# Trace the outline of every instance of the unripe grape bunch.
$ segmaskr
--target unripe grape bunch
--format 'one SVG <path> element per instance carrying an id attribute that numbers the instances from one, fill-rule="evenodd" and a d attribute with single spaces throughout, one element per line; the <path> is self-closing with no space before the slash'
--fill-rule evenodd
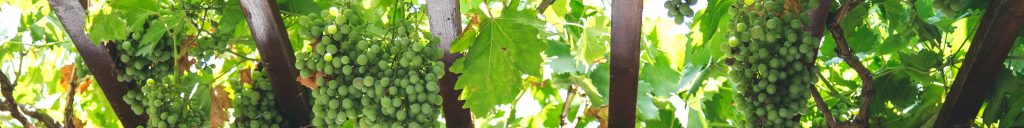
<path id="1" fill-rule="evenodd" d="M 164 33 L 156 42 L 143 43 L 144 36 L 152 34 L 160 34 L 156 32 L 144 31 L 150 27 L 158 24 L 153 23 L 159 20 L 153 15 L 143 26 L 142 31 L 136 31 L 129 34 L 128 38 L 120 41 L 113 41 L 109 43 L 108 47 L 110 47 L 112 55 L 120 72 L 117 77 L 119 81 L 128 82 L 133 82 L 144 81 L 150 78 L 154 78 L 163 75 L 172 73 L 174 65 L 173 63 L 175 46 L 169 33 Z"/>
<path id="2" fill-rule="evenodd" d="M 752 3 L 737 2 L 731 9 L 733 17 L 729 27 L 731 37 L 727 43 L 722 44 L 727 51 L 726 63 L 730 65 L 729 78 L 735 86 L 737 93 L 735 100 L 737 107 L 745 117 L 744 127 L 799 127 L 800 116 L 806 114 L 808 107 L 807 100 L 809 96 L 809 85 L 816 83 L 818 69 L 813 66 L 819 41 L 803 29 L 809 23 L 806 12 L 800 8 L 811 8 L 810 5 L 800 5 L 808 2 L 794 3 L 786 3 L 799 1 L 787 0 L 756 0 Z"/>
<path id="3" fill-rule="evenodd" d="M 966 12 L 971 9 L 979 8 L 983 7 L 987 4 L 988 0 L 934 0 L 932 4 L 931 3 L 933 10 L 938 13 L 935 15 L 940 15 L 951 18 L 955 18 L 964 12 Z"/>
<path id="4" fill-rule="evenodd" d="M 297 33 L 308 40 L 312 40 L 311 47 L 297 53 L 295 65 L 300 72 L 300 77 L 314 79 L 316 87 L 312 92 L 314 117 L 311 124 L 318 127 L 338 127 L 351 123 L 358 127 L 439 127 L 436 120 L 440 113 L 439 107 L 442 99 L 438 94 L 439 88 L 437 81 L 444 74 L 443 63 L 437 60 L 444 55 L 441 50 L 432 46 L 437 42 L 425 40 L 423 32 L 411 23 L 400 17 L 390 17 L 390 24 L 386 24 L 376 16 L 362 8 L 359 2 L 340 2 L 332 8 L 319 13 L 300 17 L 300 25 L 309 27 Z M 415 15 L 420 13 L 407 13 Z"/>
<path id="5" fill-rule="evenodd" d="M 275 100 L 273 95 L 272 88 L 269 78 L 265 70 L 258 69 L 252 71 L 250 75 L 251 80 L 250 83 L 243 82 L 236 79 L 232 81 L 232 89 L 236 92 L 232 101 L 232 106 L 234 109 L 233 115 L 235 118 L 232 124 L 232 127 L 245 128 L 277 128 L 281 126 L 282 119 L 275 107 Z"/>
<path id="6" fill-rule="evenodd" d="M 116 59 L 115 65 L 119 72 L 118 80 L 135 86 L 122 97 L 136 115 L 146 115 L 147 119 L 146 124 L 137 127 L 199 127 L 208 126 L 208 109 L 201 106 L 194 106 L 198 101 L 189 100 L 186 92 L 190 91 L 194 85 L 200 82 L 196 74 L 188 73 L 174 74 L 175 65 L 173 60 L 178 56 L 174 35 L 171 30 L 159 32 L 149 30 L 151 26 L 162 25 L 157 16 L 151 16 L 143 25 L 141 29 L 130 33 L 127 39 L 107 42 L 112 57 Z M 152 40 L 147 42 L 143 40 Z"/>
<path id="7" fill-rule="evenodd" d="M 697 3 L 696 0 L 668 0 L 664 2 L 664 6 L 668 11 L 667 15 L 674 18 L 674 22 L 678 24 L 682 24 L 685 20 L 685 18 L 694 16 L 694 10 L 690 7 L 693 5 Z"/>

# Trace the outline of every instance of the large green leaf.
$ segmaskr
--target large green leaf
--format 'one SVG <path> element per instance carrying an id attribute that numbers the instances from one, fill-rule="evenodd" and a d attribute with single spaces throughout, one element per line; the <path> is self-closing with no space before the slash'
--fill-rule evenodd
<path id="1" fill-rule="evenodd" d="M 116 1 L 112 1 L 111 5 L 114 11 L 122 15 L 127 24 L 127 28 L 131 31 L 142 31 L 144 24 L 153 16 L 158 15 L 160 11 L 161 7 L 156 1 L 148 0 L 120 0 Z M 125 27 L 122 25 L 116 25 L 112 27 Z"/>
<path id="2" fill-rule="evenodd" d="M 454 67 L 460 65 L 464 67 L 463 74 L 456 84 L 456 88 L 464 90 L 459 98 L 467 101 L 464 107 L 470 108 L 475 115 L 485 115 L 491 113 L 495 106 L 513 102 L 514 97 L 523 89 L 521 76 L 525 74 L 536 76 L 541 76 L 541 65 L 543 61 L 540 53 L 545 50 L 547 45 L 543 43 L 542 35 L 543 22 L 537 15 L 536 11 L 527 9 L 523 10 L 518 9 L 519 2 L 515 1 L 503 10 L 500 17 L 492 18 L 482 18 L 479 34 L 475 39 L 467 52 L 463 63 L 455 63 Z"/>
<path id="3" fill-rule="evenodd" d="M 597 90 L 603 97 L 601 98 L 605 101 L 608 101 L 609 90 L 610 78 L 610 64 L 608 63 L 600 63 L 602 64 L 598 64 L 596 68 L 591 72 L 589 76 Z"/>
<path id="4" fill-rule="evenodd" d="M 225 6 L 222 10 L 221 19 L 219 19 L 219 23 L 217 27 L 217 32 L 226 35 L 233 35 L 235 31 L 238 26 L 244 19 L 243 13 L 241 9 L 239 0 L 229 0 Z"/>
<path id="5" fill-rule="evenodd" d="M 583 35 L 578 44 L 580 50 L 578 51 L 582 57 L 582 60 L 587 63 L 592 63 L 604 58 L 604 57 L 609 51 L 608 43 L 610 38 L 610 25 L 608 19 L 609 17 L 601 15 L 602 16 L 594 16 L 587 20 L 586 27 L 582 34 Z"/>
<path id="6" fill-rule="evenodd" d="M 698 13 L 694 18 L 694 22 L 699 24 L 695 24 L 700 26 L 700 32 L 704 34 L 703 42 L 714 42 L 710 40 L 718 34 L 720 28 L 719 24 L 727 23 L 732 17 L 727 15 L 732 14 L 727 11 L 731 8 L 735 1 L 731 0 L 716 0 L 714 1 L 709 1 L 706 9 Z M 720 35 L 726 35 L 725 33 Z"/>
<path id="7" fill-rule="evenodd" d="M 285 5 L 278 5 L 278 6 L 283 8 L 280 10 L 291 12 L 302 14 L 317 13 L 321 12 L 324 8 L 322 5 L 317 3 L 312 0 L 288 0 L 288 1 L 283 4 Z M 325 1 L 323 4 L 327 4 Z M 355 2 L 358 3 L 360 2 Z"/>
<path id="8" fill-rule="evenodd" d="M 904 108 L 914 103 L 914 100 L 920 92 L 916 85 L 910 79 L 908 75 L 903 72 L 895 71 L 884 71 L 887 69 L 883 69 L 880 74 L 876 74 L 874 78 L 876 91 L 874 101 L 873 99 L 872 108 L 879 108 L 871 111 L 884 111 L 887 102 L 891 103 L 897 108 Z"/>
<path id="9" fill-rule="evenodd" d="M 678 84 L 680 77 L 680 73 L 674 69 L 672 69 L 669 61 L 667 57 L 663 55 L 656 55 L 655 62 L 651 63 L 646 63 L 641 67 L 640 76 L 639 80 L 644 81 L 649 83 L 655 88 L 653 92 L 654 96 L 663 97 L 673 95 L 680 90 L 681 85 Z"/>
<path id="10" fill-rule="evenodd" d="M 1020 90 L 1024 88 L 1019 85 L 1024 85 L 1024 77 L 1017 75 L 1009 69 L 1005 68 L 996 76 L 996 82 L 995 84 L 996 88 L 986 101 L 987 105 L 983 112 L 982 118 L 985 123 L 993 123 L 1001 118 L 1006 119 L 1004 116 L 1008 110 L 1018 108 L 1010 108 L 1009 105 L 1016 104 L 1018 103 L 1008 102 L 1021 96 L 1022 98 Z"/>
<path id="11" fill-rule="evenodd" d="M 656 89 L 652 86 L 656 86 L 649 83 L 642 81 L 638 83 L 637 92 L 637 112 L 639 116 L 638 118 L 647 120 L 656 119 L 659 114 L 659 108 L 655 105 L 653 97 L 647 94 L 655 90 Z"/>
<path id="12" fill-rule="evenodd" d="M 115 14 L 107 13 L 99 14 L 94 18 L 92 18 L 92 26 L 89 31 L 90 33 L 88 34 L 90 38 L 93 42 L 104 42 L 114 40 L 118 40 L 126 38 L 128 36 L 128 32 L 123 25 L 127 23 Z"/>

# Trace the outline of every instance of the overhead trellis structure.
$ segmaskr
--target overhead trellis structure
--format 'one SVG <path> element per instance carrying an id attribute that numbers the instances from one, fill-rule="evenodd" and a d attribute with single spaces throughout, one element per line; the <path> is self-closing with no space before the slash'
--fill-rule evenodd
<path id="1" fill-rule="evenodd" d="M 1024 24 L 1024 0 L 991 0 L 986 10 L 955 80 L 947 95 L 934 126 L 969 127 L 975 119 L 986 98 L 993 89 L 996 77 L 1008 55 Z M 300 85 L 295 79 L 299 74 L 295 67 L 295 50 L 292 46 L 278 6 L 274 0 L 239 0 L 241 7 L 261 59 L 260 63 L 266 67 L 273 87 L 276 107 L 285 119 L 285 127 L 302 127 L 309 126 L 312 114 L 309 102 L 308 90 Z M 643 1 L 635 0 L 612 0 L 611 12 L 610 73 L 608 117 L 607 127 L 636 127 L 638 77 L 640 65 Z M 134 85 L 118 81 L 114 60 L 106 48 L 95 44 L 90 40 L 84 29 L 86 13 L 80 2 L 75 0 L 49 0 L 50 7 L 57 16 L 81 56 L 92 73 L 123 126 L 132 127 L 144 125 L 147 117 L 143 115 L 135 115 L 122 98 Z M 437 47 L 444 50 L 443 60 L 446 69 L 453 65 L 454 61 L 463 56 L 448 50 L 456 39 L 462 34 L 463 26 L 459 0 L 429 0 L 426 7 L 431 33 L 442 41 Z M 445 122 L 448 127 L 458 128 L 465 127 L 474 127 L 473 116 L 468 108 L 464 107 L 465 101 L 458 99 L 462 91 L 454 87 L 460 75 L 446 71 L 439 83 Z M 826 21 L 829 15 L 818 12 L 815 25 L 817 29 L 815 36 L 819 36 L 823 29 L 828 29 L 840 34 L 832 36 L 844 37 L 837 25 L 826 27 Z M 866 123 L 867 115 L 859 114 L 853 123 Z M 870 71 L 858 71 L 862 77 L 870 75 Z M 857 4 L 843 5 L 847 11 Z M 847 0 L 843 3 L 856 3 L 861 1 Z M 859 64 L 860 60 L 847 62 L 851 64 Z M 827 110 L 827 106 L 822 103 L 820 106 Z M 830 20 L 842 20 L 841 16 Z M 849 45 L 844 39 L 841 44 Z M 860 113 L 868 112 L 865 107 Z M 841 126 L 830 122 L 834 127 Z M 850 125 L 865 127 L 869 125 Z M 846 51 L 853 59 L 858 60 Z"/>

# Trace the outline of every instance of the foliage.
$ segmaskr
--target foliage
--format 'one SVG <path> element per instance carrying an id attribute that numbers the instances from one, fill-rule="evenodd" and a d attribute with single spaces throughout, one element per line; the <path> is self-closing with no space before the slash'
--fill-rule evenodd
<path id="1" fill-rule="evenodd" d="M 449 70 L 462 74 L 456 86 L 464 91 L 460 97 L 472 111 L 476 127 L 598 127 L 606 124 L 609 81 L 610 0 L 554 0 L 546 10 L 534 10 L 547 0 L 459 0 L 463 25 L 468 27 L 449 50 L 465 54 Z M 876 89 L 869 119 L 872 127 L 927 127 L 934 123 L 946 92 L 956 77 L 982 13 L 984 2 L 949 0 L 870 0 L 852 9 L 840 24 L 855 54 L 872 73 Z M 670 18 L 663 1 L 645 1 L 638 101 L 638 127 L 733 127 L 746 120 L 736 109 L 736 83 L 727 77 L 730 71 L 721 42 L 728 42 L 730 22 L 737 13 L 728 11 L 732 5 L 743 0 L 697 0 L 681 5 L 693 10 L 692 18 Z M 147 39 L 144 35 L 137 44 L 150 44 L 167 34 L 174 46 L 192 46 L 176 51 L 185 55 L 174 55 L 193 62 L 178 75 L 194 76 L 188 86 L 173 86 L 188 94 L 195 106 L 211 106 L 211 89 L 223 88 L 232 95 L 238 96 L 242 90 L 232 89 L 231 77 L 260 59 L 238 0 L 221 0 L 205 1 L 85 0 L 87 9 L 86 29 L 93 42 L 100 44 L 132 37 L 134 31 L 158 32 Z M 14 94 L 19 104 L 36 109 L 54 119 L 63 119 L 64 107 L 73 107 L 76 127 L 116 127 L 120 125 L 99 85 L 93 82 L 76 50 L 45 0 L 0 1 L 0 16 L 9 17 L 0 22 L 0 70 L 17 83 Z M 848 120 L 858 113 L 862 78 L 835 53 L 835 40 L 827 33 L 821 40 L 814 65 L 820 69 L 819 80 L 815 85 L 837 120 Z M 997 91 L 988 100 L 976 125 L 992 127 L 1020 127 L 1020 94 L 1013 92 L 1021 83 L 1023 46 L 1018 42 L 998 78 Z M 276 0 L 295 51 L 312 42 L 304 39 L 301 32 L 313 26 L 302 25 L 302 16 L 331 9 L 332 0 Z M 405 0 L 374 0 L 362 2 L 367 14 L 357 19 L 396 20 L 384 15 L 400 12 L 386 8 L 400 2 L 417 3 L 410 11 L 425 11 L 424 2 Z M 825 126 L 824 117 L 819 108 L 812 108 L 799 120 L 802 127 Z M 79 84 L 74 104 L 66 105 L 68 86 L 64 83 Z M 8 115 L 0 113 L 0 127 L 18 127 L 23 126 Z M 428 28 L 424 16 L 405 19 L 418 28 Z M 75 65 L 82 76 L 59 72 L 67 65 Z M 157 21 L 161 28 L 143 27 L 148 21 Z M 39 120 L 32 118 L 32 123 L 43 124 Z M 832 9 L 847 3 L 835 3 Z M 146 48 L 136 44 L 134 50 Z M 190 36 L 194 43 L 185 43 Z M 153 53 L 150 49 L 139 53 Z"/>

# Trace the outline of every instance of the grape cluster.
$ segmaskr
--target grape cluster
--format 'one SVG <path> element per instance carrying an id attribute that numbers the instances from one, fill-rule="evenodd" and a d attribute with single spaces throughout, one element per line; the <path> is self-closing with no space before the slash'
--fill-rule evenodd
<path id="1" fill-rule="evenodd" d="M 686 17 L 693 17 L 694 15 L 694 10 L 690 7 L 695 4 L 696 4 L 696 0 L 668 0 L 664 2 L 664 7 L 669 10 L 668 12 L 668 16 L 673 17 L 676 24 L 681 24 L 684 22 Z"/>
<path id="2" fill-rule="evenodd" d="M 279 128 L 282 121 L 282 117 L 277 112 L 274 105 L 275 102 L 269 78 L 263 70 L 254 70 L 251 74 L 251 83 L 246 83 L 236 80 L 233 81 L 232 87 L 236 92 L 232 101 L 232 105 L 234 109 L 234 113 L 235 120 L 232 124 L 232 127 L 245 128 L 253 127 L 256 128 Z"/>
<path id="3" fill-rule="evenodd" d="M 193 75 L 179 77 L 185 79 L 192 79 L 192 81 L 182 83 L 178 81 L 176 76 L 172 75 L 168 75 L 163 77 L 157 81 L 153 79 L 147 79 L 144 86 L 139 89 L 129 91 L 123 98 L 132 108 L 134 114 L 145 114 L 149 116 L 145 127 L 155 127 L 159 128 L 178 127 L 195 127 L 208 126 L 207 121 L 208 113 L 207 109 L 199 108 L 193 105 L 197 101 L 190 101 L 184 98 L 180 98 L 185 94 L 180 92 L 186 92 L 187 87 L 180 86 L 186 83 L 196 83 L 199 78 Z M 201 102 L 209 102 L 207 101 L 198 101 Z"/>
<path id="4" fill-rule="evenodd" d="M 176 47 L 177 43 L 173 40 L 171 32 L 157 33 L 146 31 L 149 27 L 163 24 L 158 24 L 157 16 L 152 16 L 143 25 L 141 31 L 131 32 L 126 39 L 108 42 L 107 45 L 112 57 L 116 59 L 115 65 L 119 72 L 117 80 L 134 85 L 122 98 L 131 106 L 134 113 L 139 115 L 146 114 L 148 119 L 144 127 L 199 127 L 207 125 L 208 110 L 194 105 L 198 102 L 209 102 L 207 101 L 192 101 L 187 98 L 192 86 L 184 85 L 197 85 L 199 78 L 196 74 L 186 73 L 174 75 L 174 59 L 177 55 Z M 160 38 L 148 43 L 143 41 L 145 36 L 155 34 Z"/>
<path id="5" fill-rule="evenodd" d="M 738 93 L 735 98 L 737 107 L 745 116 L 747 127 L 799 127 L 800 116 L 806 113 L 808 106 L 806 102 L 809 96 L 809 85 L 814 84 L 817 80 L 816 74 L 818 70 L 813 64 L 816 54 L 816 49 L 819 41 L 803 29 L 807 22 L 806 13 L 799 8 L 811 8 L 799 3 L 786 3 L 788 0 L 756 0 L 751 4 L 739 2 L 730 9 L 734 15 L 729 28 L 731 36 L 728 42 L 722 44 L 727 51 L 726 63 L 730 65 L 729 79 L 735 84 L 735 89 Z"/>
<path id="6" fill-rule="evenodd" d="M 432 47 L 437 41 L 423 41 L 423 33 L 411 23 L 400 19 L 392 19 L 390 26 L 385 28 L 381 20 L 361 17 L 372 14 L 362 9 L 358 3 L 343 2 L 321 13 L 300 17 L 300 24 L 311 29 L 298 32 L 312 41 L 311 48 L 297 54 L 295 64 L 303 78 L 313 78 L 317 87 L 312 93 L 314 117 L 311 124 L 320 127 L 339 127 L 350 122 L 359 127 L 439 127 L 436 121 L 440 112 L 438 108 L 442 99 L 438 94 L 439 88 L 437 81 L 444 74 L 443 63 L 436 60 L 443 56 L 442 50 Z"/>
<path id="7" fill-rule="evenodd" d="M 952 17 L 956 16 L 957 13 L 966 9 L 967 8 L 965 5 L 967 1 L 961 0 L 935 0 L 932 5 L 933 9 L 934 9 L 941 14 L 946 17 Z"/>
<path id="8" fill-rule="evenodd" d="M 121 72 L 117 77 L 119 81 L 128 82 L 143 81 L 149 78 L 154 78 L 163 75 L 172 73 L 174 65 L 173 63 L 175 44 L 170 37 L 170 32 L 165 32 L 158 41 L 149 43 L 143 43 L 143 36 L 150 34 L 146 31 L 131 32 L 128 38 L 120 41 L 115 41 L 110 43 L 112 56 L 117 60 L 116 66 Z M 154 24 L 157 20 L 155 16 L 142 26 L 148 28 Z"/>

